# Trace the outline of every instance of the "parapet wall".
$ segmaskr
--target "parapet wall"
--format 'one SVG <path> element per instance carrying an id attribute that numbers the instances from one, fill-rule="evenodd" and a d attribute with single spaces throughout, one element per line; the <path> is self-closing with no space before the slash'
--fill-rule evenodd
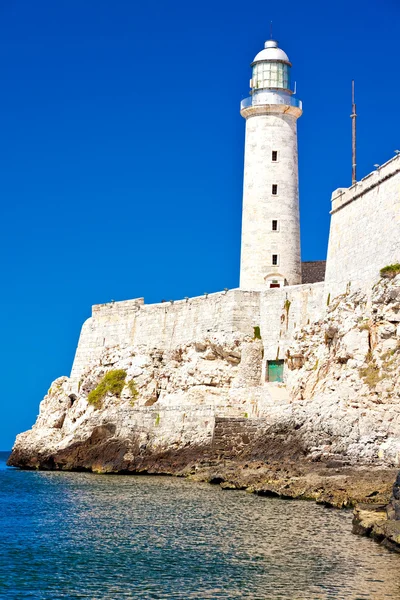
<path id="1" fill-rule="evenodd" d="M 160 349 L 164 351 L 198 340 L 205 336 L 221 335 L 237 333 L 252 335 L 254 326 L 259 324 L 259 293 L 237 290 L 227 291 L 178 301 L 147 305 L 143 304 L 143 299 L 138 299 L 93 306 L 92 315 L 83 325 L 71 374 L 73 381 L 78 381 L 83 370 L 98 360 L 104 349 L 116 346 L 123 348 L 133 345 Z"/>
<path id="2" fill-rule="evenodd" d="M 389 264 L 400 262 L 400 156 L 397 156 L 348 189 L 340 189 L 333 193 L 332 200 L 331 222 L 326 272 L 326 289 L 334 296 L 344 292 L 350 285 L 352 290 L 357 288 L 366 289 L 376 282 L 381 268 Z"/>
<path id="3" fill-rule="evenodd" d="M 236 333 L 253 337 L 255 325 L 260 327 L 264 346 L 264 360 L 273 360 L 277 357 L 282 358 L 291 339 L 294 328 L 320 316 L 324 302 L 324 283 L 319 283 L 268 290 L 264 292 L 246 291 L 237 289 L 179 301 L 149 305 L 145 305 L 142 299 L 138 299 L 93 306 L 92 315 L 83 325 L 71 374 L 72 384 L 77 385 L 84 370 L 97 362 L 105 348 L 134 346 L 160 350 L 166 352 L 179 346 L 213 337 L 222 338 Z"/>

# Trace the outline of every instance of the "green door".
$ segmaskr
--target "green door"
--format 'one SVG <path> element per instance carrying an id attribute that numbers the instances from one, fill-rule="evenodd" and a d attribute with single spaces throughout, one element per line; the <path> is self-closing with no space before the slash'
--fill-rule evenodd
<path id="1" fill-rule="evenodd" d="M 276 360 L 274 361 L 268 361 L 268 381 L 271 382 L 282 382 L 283 380 L 283 371 L 284 361 L 282 360 Z"/>

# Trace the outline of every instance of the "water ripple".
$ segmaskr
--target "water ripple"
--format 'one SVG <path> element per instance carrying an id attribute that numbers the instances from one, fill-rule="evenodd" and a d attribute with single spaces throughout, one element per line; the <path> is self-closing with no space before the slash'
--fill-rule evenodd
<path id="1" fill-rule="evenodd" d="M 241 492 L 222 491 L 219 487 L 166 477 L 105 476 L 76 473 L 24 472 L 0 469 L 0 600 L 60 600 L 84 598 L 94 600 L 139 599 L 221 599 L 278 600 L 367 599 L 382 600 L 400 597 L 400 555 L 392 554 L 371 541 L 351 535 L 351 513 L 326 509 L 313 503 L 263 498 Z"/>

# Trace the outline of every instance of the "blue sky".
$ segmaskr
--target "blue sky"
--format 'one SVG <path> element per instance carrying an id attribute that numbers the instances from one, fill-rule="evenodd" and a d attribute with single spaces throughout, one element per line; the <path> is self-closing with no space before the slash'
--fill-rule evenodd
<path id="1" fill-rule="evenodd" d="M 351 78 L 356 78 L 358 118 L 358 178 L 392 157 L 400 143 L 398 47 L 400 7 L 397 0 L 312 1 L 263 2 L 256 0 L 249 4 L 232 0 L 206 0 L 196 3 L 179 0 L 143 2 L 98 0 L 2 0 L 0 7 L 0 169 L 2 285 L 1 312 L 3 318 L 1 356 L 3 375 L 1 389 L 0 449 L 10 449 L 17 433 L 30 427 L 37 416 L 39 403 L 54 377 L 69 374 L 81 326 L 93 304 L 142 296 L 150 303 L 238 286 L 244 133 L 244 122 L 239 113 L 240 100 L 247 96 L 251 61 L 268 37 L 271 19 L 275 36 L 290 57 L 304 113 L 299 122 L 299 154 L 302 249 L 303 260 L 325 259 L 328 235 L 331 190 L 351 184 Z"/>

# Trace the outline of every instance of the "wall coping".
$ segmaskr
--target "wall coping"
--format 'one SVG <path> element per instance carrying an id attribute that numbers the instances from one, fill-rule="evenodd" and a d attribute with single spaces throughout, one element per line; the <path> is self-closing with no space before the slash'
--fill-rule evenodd
<path id="1" fill-rule="evenodd" d="M 367 192 L 378 186 L 385 181 L 400 172 L 400 155 L 395 156 L 359 181 L 348 188 L 340 188 L 334 191 L 331 198 L 332 206 L 331 215 L 350 203 L 354 201 Z"/>

